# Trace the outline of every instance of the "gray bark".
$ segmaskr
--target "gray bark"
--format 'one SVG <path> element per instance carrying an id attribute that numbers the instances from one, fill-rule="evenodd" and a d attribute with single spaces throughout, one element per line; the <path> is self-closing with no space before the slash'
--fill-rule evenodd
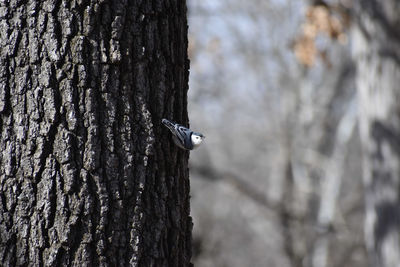
<path id="1" fill-rule="evenodd" d="M 0 246 L 0 261 L 3 266 L 145 266 L 189 266 L 191 254 L 191 233 L 192 223 L 189 213 L 188 153 L 179 149 L 172 143 L 168 131 L 160 124 L 163 116 L 187 125 L 187 104 L 188 74 L 186 5 L 184 0 L 164 1 L 160 0 L 144 1 L 66 0 L 28 1 L 11 0 L 0 2 Z"/>
<path id="2" fill-rule="evenodd" d="M 333 149 L 332 156 L 326 162 L 322 161 L 325 170 L 325 175 L 321 188 L 321 196 L 317 217 L 317 221 L 318 235 L 315 240 L 314 251 L 312 257 L 312 266 L 317 267 L 324 267 L 329 266 L 330 250 L 329 252 L 330 238 L 329 234 L 334 223 L 335 215 L 338 203 L 342 181 L 344 175 L 345 163 L 348 148 L 356 123 L 356 115 L 354 99 L 349 105 L 345 113 L 338 123 L 336 136 L 335 139 L 335 145 Z"/>
<path id="3" fill-rule="evenodd" d="M 361 0 L 355 2 L 354 12 L 356 23 L 354 30 L 354 55 L 358 70 L 357 83 L 359 93 L 360 113 L 360 131 L 364 149 L 364 180 L 366 191 L 366 203 L 365 236 L 367 248 L 371 257 L 371 266 L 399 266 L 400 262 L 400 167 L 400 54 L 400 2 L 396 0 L 379 1 L 375 0 Z"/>

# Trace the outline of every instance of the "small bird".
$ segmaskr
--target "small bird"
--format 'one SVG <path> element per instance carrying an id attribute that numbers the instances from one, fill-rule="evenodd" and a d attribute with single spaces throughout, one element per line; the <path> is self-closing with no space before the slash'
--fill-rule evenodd
<path id="1" fill-rule="evenodd" d="M 179 124 L 170 121 L 166 119 L 162 119 L 162 123 L 170 130 L 173 136 L 172 137 L 175 144 L 181 148 L 187 150 L 191 150 L 197 148 L 202 142 L 205 138 L 203 134 L 195 132 Z"/>

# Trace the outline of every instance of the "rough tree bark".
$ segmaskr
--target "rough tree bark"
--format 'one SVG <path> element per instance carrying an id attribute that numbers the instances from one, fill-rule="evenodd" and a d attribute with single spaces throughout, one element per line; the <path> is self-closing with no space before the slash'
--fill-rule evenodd
<path id="1" fill-rule="evenodd" d="M 365 236 L 367 248 L 371 257 L 371 266 L 399 266 L 400 262 L 400 144 L 400 9 L 400 2 L 396 0 L 379 1 L 375 0 L 360 0 L 354 2 L 354 13 L 356 24 L 354 31 L 354 55 L 358 70 L 357 83 L 359 93 L 360 113 L 360 131 L 364 149 L 364 179 L 366 191 L 366 203 Z"/>
<path id="2" fill-rule="evenodd" d="M 187 124 L 187 106 L 188 72 L 186 4 L 184 0 L 161 1 L 53 0 L 39 1 L 1 0 L 0 5 L 0 233 L 0 262 L 5 266 L 190 266 L 192 221 L 189 215 L 188 153 L 178 149 L 171 141 L 169 133 L 160 123 L 163 116 Z"/>

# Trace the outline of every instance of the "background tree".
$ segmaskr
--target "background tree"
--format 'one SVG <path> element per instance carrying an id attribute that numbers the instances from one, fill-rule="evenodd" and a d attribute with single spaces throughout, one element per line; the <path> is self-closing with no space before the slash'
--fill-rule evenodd
<path id="1" fill-rule="evenodd" d="M 161 117 L 167 117 L 184 123 L 188 122 L 186 107 L 188 75 L 186 6 L 184 0 L 162 1 L 71 1 L 67 0 L 27 1 L 10 0 L 0 2 L 0 260 L 4 266 L 128 266 L 190 266 L 192 222 L 189 213 L 188 153 L 180 150 L 170 142 L 168 131 L 161 126 Z"/>
<path id="2" fill-rule="evenodd" d="M 358 0 L 354 1 L 287 0 L 275 1 L 253 0 L 246 1 L 224 0 L 206 1 L 190 0 L 190 41 L 191 69 L 190 112 L 194 121 L 201 123 L 208 138 L 207 145 L 193 155 L 192 206 L 194 221 L 195 266 L 313 266 L 317 267 L 350 266 L 398 266 L 400 262 L 399 233 L 399 182 L 400 164 L 399 152 L 400 16 L 399 1 Z"/>
<path id="3" fill-rule="evenodd" d="M 355 27 L 353 36 L 355 61 L 357 65 L 357 83 L 360 107 L 360 131 L 363 144 L 364 168 L 364 178 L 366 202 L 365 229 L 365 239 L 370 257 L 371 266 L 398 266 L 400 262 L 400 198 L 400 141 L 400 53 L 400 2 L 395 0 L 382 1 L 366 0 L 354 1 L 354 11 Z"/>
<path id="4" fill-rule="evenodd" d="M 347 17 L 342 8 L 330 1 L 331 7 L 321 1 L 311 4 L 309 0 L 302 1 L 226 0 L 207 1 L 191 0 L 189 7 L 191 73 L 189 97 L 189 111 L 193 120 L 201 124 L 207 137 L 207 144 L 191 155 L 192 187 L 191 203 L 194 220 L 194 261 L 196 266 L 334 266 L 366 266 L 367 260 L 362 226 L 364 211 L 361 154 L 359 138 L 354 64 L 351 57 Z"/>

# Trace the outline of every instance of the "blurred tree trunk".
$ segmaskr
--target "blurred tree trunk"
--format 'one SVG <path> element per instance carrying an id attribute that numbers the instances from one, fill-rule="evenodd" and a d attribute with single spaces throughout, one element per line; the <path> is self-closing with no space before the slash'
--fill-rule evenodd
<path id="1" fill-rule="evenodd" d="M 366 207 L 365 232 L 367 248 L 371 257 L 371 266 L 399 266 L 400 260 L 400 125 L 400 2 L 396 0 L 379 1 L 375 0 L 361 0 L 354 2 L 354 12 L 356 23 L 354 31 L 354 54 L 358 70 L 357 85 L 359 91 L 360 115 L 360 130 L 364 151 L 364 179 L 366 191 Z"/>
<path id="2" fill-rule="evenodd" d="M 188 74 L 186 5 L 184 0 L 122 1 L 71 1 L 67 0 L 25 1 L 10 0 L 0 2 L 0 260 L 3 266 L 139 266 L 190 266 L 192 224 L 189 211 L 188 153 L 178 149 L 171 143 L 168 131 L 161 126 L 160 121 L 164 116 L 187 124 L 187 92 Z"/>

